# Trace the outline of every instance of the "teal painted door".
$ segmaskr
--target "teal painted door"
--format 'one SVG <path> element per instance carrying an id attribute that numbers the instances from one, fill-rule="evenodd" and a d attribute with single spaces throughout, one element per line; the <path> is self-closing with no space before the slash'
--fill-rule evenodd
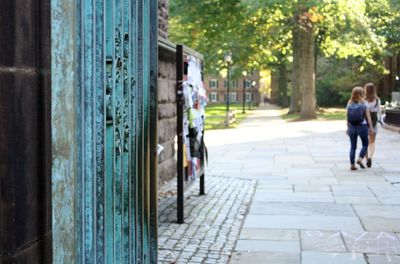
<path id="1" fill-rule="evenodd" d="M 77 5 L 78 67 L 78 93 L 77 98 L 78 120 L 78 194 L 76 203 L 78 232 L 77 257 L 79 263 L 156 263 L 157 255 L 157 211 L 156 158 L 156 136 L 157 100 L 156 88 L 157 78 L 157 0 L 79 0 Z"/>

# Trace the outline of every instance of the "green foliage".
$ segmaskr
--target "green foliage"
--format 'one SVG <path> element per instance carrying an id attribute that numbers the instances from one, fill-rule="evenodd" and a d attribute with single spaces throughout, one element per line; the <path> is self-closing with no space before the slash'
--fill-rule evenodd
<path id="1" fill-rule="evenodd" d="M 396 0 L 366 0 L 367 11 L 367 15 L 371 21 L 371 30 L 375 32 L 384 38 L 387 44 L 387 52 L 391 54 L 396 54 L 400 52 L 400 34 L 399 30 L 400 26 L 400 1 Z"/>
<path id="2" fill-rule="evenodd" d="M 339 59 L 332 58 L 328 59 L 324 59 L 320 61 L 317 72 L 319 77 L 316 81 L 316 89 L 317 101 L 319 106 L 345 106 L 350 97 L 352 88 L 356 86 L 362 86 L 368 82 L 379 80 L 379 72 L 372 67 L 368 68 L 362 72 L 359 71 L 360 63 L 355 59 Z"/>
<path id="3" fill-rule="evenodd" d="M 377 74 L 381 74 L 385 72 L 383 60 L 386 56 L 400 52 L 400 1 L 396 0 L 212 0 L 196 1 L 192 0 L 170 0 L 170 37 L 172 41 L 184 44 L 197 50 L 205 55 L 206 67 L 206 73 L 220 73 L 225 69 L 224 56 L 228 50 L 233 53 L 233 78 L 237 77 L 243 69 L 255 68 L 264 69 L 278 69 L 281 64 L 288 65 L 292 62 L 292 29 L 297 22 L 304 26 L 311 25 L 314 31 L 316 47 L 315 54 L 320 58 L 327 59 L 331 62 L 324 71 L 317 70 L 317 101 L 319 105 L 327 105 L 342 104 L 347 100 L 351 86 L 373 80 Z"/>
<path id="4" fill-rule="evenodd" d="M 235 65 L 241 65 L 248 62 L 243 58 L 248 58 L 250 52 L 247 37 L 254 32 L 243 31 L 242 25 L 246 23 L 245 8 L 238 0 L 206 0 L 202 1 L 184 0 L 170 0 L 170 37 L 172 41 L 182 43 L 190 47 L 195 49 L 205 55 L 206 65 L 206 71 L 210 73 L 220 72 L 224 66 L 224 56 L 228 51 L 232 52 Z"/>

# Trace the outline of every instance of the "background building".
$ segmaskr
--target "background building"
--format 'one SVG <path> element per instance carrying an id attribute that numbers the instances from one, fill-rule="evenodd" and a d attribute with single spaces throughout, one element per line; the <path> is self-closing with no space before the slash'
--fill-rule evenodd
<path id="1" fill-rule="evenodd" d="M 245 91 L 245 99 L 247 103 L 251 101 L 252 105 L 258 105 L 260 102 L 259 82 L 260 78 L 260 74 L 258 70 L 255 70 L 248 73 L 247 77 L 232 78 L 230 86 L 230 103 L 234 104 L 243 102 L 243 88 Z M 219 76 L 213 75 L 205 75 L 204 82 L 207 92 L 209 100 L 209 104 L 218 103 L 226 103 L 227 97 L 227 79 Z"/>

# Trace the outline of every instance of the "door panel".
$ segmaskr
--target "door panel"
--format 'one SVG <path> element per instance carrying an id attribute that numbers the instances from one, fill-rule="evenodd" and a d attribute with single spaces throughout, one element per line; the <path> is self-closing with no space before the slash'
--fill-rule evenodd
<path id="1" fill-rule="evenodd" d="M 78 196 L 77 200 L 78 244 L 77 256 L 79 263 L 150 263 L 150 249 L 156 250 L 156 233 L 149 231 L 151 210 L 156 210 L 153 205 L 150 209 L 150 194 L 155 192 L 156 186 L 150 186 L 150 170 L 151 150 L 155 148 L 156 142 L 150 142 L 149 132 L 155 129 L 150 126 L 150 118 L 154 118 L 154 114 L 150 114 L 150 95 L 155 96 L 150 90 L 151 78 L 157 78 L 151 72 L 157 72 L 156 63 L 150 63 L 154 55 L 151 51 L 158 39 L 149 33 L 157 28 L 157 17 L 150 16 L 150 10 L 157 8 L 156 1 L 142 0 L 80 0 L 78 4 L 78 76 L 79 74 L 77 103 L 78 111 Z M 152 221 L 158 221 L 153 216 Z"/>

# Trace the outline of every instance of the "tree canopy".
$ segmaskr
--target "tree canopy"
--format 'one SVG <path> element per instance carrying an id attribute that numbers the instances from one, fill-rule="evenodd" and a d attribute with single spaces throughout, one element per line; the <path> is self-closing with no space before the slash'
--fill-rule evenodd
<path id="1" fill-rule="evenodd" d="M 314 52 L 314 76 L 317 68 L 317 58 L 331 58 L 351 61 L 354 65 L 353 70 L 359 73 L 369 69 L 383 74 L 385 70 L 382 61 L 386 57 L 400 52 L 400 3 L 396 0 L 259 0 L 205 0 L 201 1 L 183 0 L 170 0 L 170 37 L 173 41 L 182 43 L 197 50 L 205 55 L 207 72 L 212 73 L 220 72 L 224 67 L 223 57 L 226 52 L 230 51 L 233 55 L 234 64 L 238 70 L 249 68 L 269 69 L 282 71 L 283 66 L 296 71 L 296 58 L 302 54 L 296 53 L 296 45 L 311 45 Z M 314 41 L 308 43 L 301 32 L 308 28 Z M 306 77 L 305 71 L 291 77 L 300 80 Z M 300 33 L 300 39 L 295 38 L 296 32 Z"/>

